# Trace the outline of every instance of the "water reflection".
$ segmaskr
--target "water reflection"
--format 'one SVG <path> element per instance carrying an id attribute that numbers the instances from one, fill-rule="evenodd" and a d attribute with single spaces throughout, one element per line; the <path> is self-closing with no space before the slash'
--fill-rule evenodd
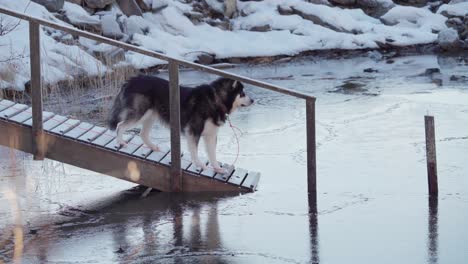
<path id="1" fill-rule="evenodd" d="M 433 264 L 438 264 L 438 196 L 430 196 L 428 199 L 428 239 L 427 243 L 428 253 L 428 263 Z"/>
<path id="2" fill-rule="evenodd" d="M 78 244 L 83 240 L 89 240 L 89 234 L 98 234 L 89 243 L 107 243 L 110 234 L 112 252 L 103 253 L 93 257 L 97 260 L 103 259 L 111 255 L 114 263 L 131 263 L 135 261 L 147 263 L 228 263 L 224 258 L 223 246 L 218 223 L 218 202 L 234 195 L 206 193 L 200 194 L 184 194 L 154 193 L 142 200 L 139 196 L 142 192 L 130 192 L 104 203 L 87 211 L 82 215 L 60 224 L 56 236 L 65 236 Z M 61 245 L 54 245 L 44 250 L 44 255 L 53 254 Z M 88 249 L 82 249 L 85 253 Z"/>
<path id="3" fill-rule="evenodd" d="M 318 264 L 320 262 L 319 255 L 319 249 L 318 226 L 318 222 L 317 199 L 317 194 L 315 193 L 310 193 L 308 197 L 309 213 L 309 230 L 310 234 L 311 254 L 311 259 L 310 263 L 314 264 Z"/>

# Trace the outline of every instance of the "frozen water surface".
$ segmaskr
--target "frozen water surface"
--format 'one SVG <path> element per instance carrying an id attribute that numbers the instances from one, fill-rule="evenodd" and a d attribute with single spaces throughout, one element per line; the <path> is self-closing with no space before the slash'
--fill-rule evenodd
<path id="1" fill-rule="evenodd" d="M 318 215 L 309 214 L 309 204 L 313 209 L 315 202 L 306 195 L 305 106 L 304 101 L 247 86 L 247 92 L 256 99 L 256 104 L 232 115 L 233 124 L 244 132 L 240 138 L 240 153 L 236 166 L 259 171 L 262 175 L 258 192 L 243 195 L 152 193 L 147 199 L 140 199 L 141 190 L 136 190 L 132 184 L 51 161 L 35 162 L 27 155 L 1 148 L 0 174 L 0 260 L 9 263 L 14 255 L 15 224 L 24 231 L 23 263 L 323 263 L 465 263 L 468 258 L 466 218 L 468 214 L 468 78 L 462 78 L 468 71 L 466 61 L 456 57 L 418 56 L 384 59 L 374 53 L 373 58 L 359 57 L 350 59 L 320 60 L 305 59 L 292 62 L 258 66 L 245 65 L 228 70 L 317 96 L 318 191 L 316 204 Z M 440 194 L 438 201 L 428 199 L 427 190 L 423 117 L 428 113 L 435 116 Z M 229 162 L 235 159 L 237 148 L 232 131 L 226 126 L 220 131 L 219 160 Z M 182 71 L 180 83 L 193 85 L 208 81 L 215 77 L 196 72 Z M 167 133 L 155 128 L 153 139 L 167 141 Z M 440 68 L 440 73 L 424 74 L 428 68 Z"/>

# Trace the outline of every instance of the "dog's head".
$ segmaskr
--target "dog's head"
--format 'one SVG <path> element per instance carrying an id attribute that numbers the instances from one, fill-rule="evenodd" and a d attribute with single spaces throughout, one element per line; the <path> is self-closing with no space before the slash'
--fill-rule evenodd
<path id="1" fill-rule="evenodd" d="M 249 106 L 255 102 L 250 97 L 244 93 L 244 86 L 241 82 L 225 78 L 220 78 L 212 84 L 217 91 L 218 96 L 220 96 L 223 102 L 226 107 L 229 114 L 236 110 L 237 108 L 241 107 L 245 107 Z"/>

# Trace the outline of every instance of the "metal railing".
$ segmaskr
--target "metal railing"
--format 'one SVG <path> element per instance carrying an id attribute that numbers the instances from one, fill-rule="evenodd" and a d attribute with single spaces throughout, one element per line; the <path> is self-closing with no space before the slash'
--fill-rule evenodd
<path id="1" fill-rule="evenodd" d="M 44 139 L 44 132 L 42 126 L 42 91 L 40 55 L 40 25 L 46 26 L 52 28 L 107 44 L 155 58 L 167 61 L 169 66 L 170 100 L 171 152 L 171 185 L 173 191 L 180 191 L 182 184 L 180 128 L 180 101 L 179 78 L 179 67 L 183 66 L 235 80 L 261 88 L 292 96 L 306 101 L 306 120 L 307 124 L 306 128 L 308 192 L 316 194 L 316 160 L 315 97 L 303 93 L 246 77 L 234 74 L 207 66 L 176 58 L 160 53 L 84 31 L 38 18 L 34 17 L 5 8 L 0 7 L 0 13 L 15 17 L 29 22 L 29 29 L 30 51 L 32 108 L 33 115 L 32 122 L 34 158 L 39 160 L 44 158 L 45 154 Z"/>

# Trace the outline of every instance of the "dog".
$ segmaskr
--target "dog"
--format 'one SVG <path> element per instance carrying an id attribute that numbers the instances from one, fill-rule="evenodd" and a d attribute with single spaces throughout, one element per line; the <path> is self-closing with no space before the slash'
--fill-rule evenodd
<path id="1" fill-rule="evenodd" d="M 200 137 L 204 138 L 209 161 L 215 172 L 222 173 L 226 172 L 220 166 L 216 158 L 216 147 L 218 130 L 226 121 L 229 115 L 239 108 L 250 106 L 255 101 L 245 94 L 244 85 L 240 82 L 225 78 L 219 78 L 213 82 L 192 88 L 180 85 L 180 107 L 181 133 L 186 136 L 188 147 L 192 161 L 198 169 L 207 169 L 206 165 L 199 159 L 198 148 Z M 158 77 L 145 75 L 140 75 L 130 79 L 124 84 L 116 97 L 109 116 L 108 125 L 111 130 L 116 130 L 118 143 L 123 147 L 127 145 L 123 138 L 124 132 L 141 124 L 142 126 L 140 134 L 144 144 L 154 151 L 160 151 L 159 147 L 150 141 L 150 130 L 156 120 L 168 127 L 170 123 L 169 84 L 167 80 Z"/>

